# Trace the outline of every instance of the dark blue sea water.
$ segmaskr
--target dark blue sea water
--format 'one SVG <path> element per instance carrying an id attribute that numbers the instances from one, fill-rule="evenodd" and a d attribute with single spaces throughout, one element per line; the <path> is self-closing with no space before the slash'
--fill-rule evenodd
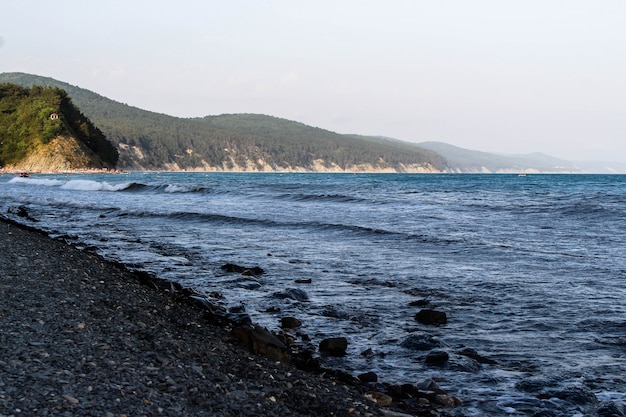
<path id="1" fill-rule="evenodd" d="M 225 297 L 218 301 L 229 307 L 243 305 L 254 321 L 276 331 L 281 316 L 295 316 L 303 322 L 302 330 L 316 343 L 327 336 L 347 336 L 350 354 L 332 363 L 354 373 L 374 370 L 383 381 L 416 383 L 432 376 L 441 387 L 464 400 L 460 415 L 539 415 L 572 416 L 595 415 L 597 408 L 626 400 L 626 176 L 582 175 L 514 175 L 272 174 L 139 173 L 115 175 L 34 175 L 29 178 L 0 175 L 0 213 L 58 235 L 68 236 L 83 246 L 95 248 L 103 256 L 207 292 L 219 292 Z M 434 368 L 423 363 L 428 350 L 406 348 L 406 338 L 432 338 L 452 356 L 447 366 Z M 421 307 L 410 304 L 419 301 L 448 315 L 448 324 L 438 327 L 423 325 L 413 319 Z M 266 275 L 247 277 L 222 271 L 219 267 L 226 263 L 262 267 Z M 274 293 L 295 287 L 307 293 L 309 301 L 278 298 Z M 459 353 L 467 347 L 496 362 L 479 364 Z M 36 222 L 11 214 L 22 205 Z M 298 284 L 294 280 L 311 278 L 311 284 Z M 369 358 L 359 354 L 368 348 L 374 352 Z M 281 313 L 266 313 L 271 307 L 280 307 Z"/>

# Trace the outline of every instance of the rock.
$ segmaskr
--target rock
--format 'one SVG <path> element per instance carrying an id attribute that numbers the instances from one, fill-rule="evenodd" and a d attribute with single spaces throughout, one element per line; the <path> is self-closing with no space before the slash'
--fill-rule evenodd
<path id="1" fill-rule="evenodd" d="M 370 348 L 367 349 L 361 352 L 361 355 L 367 358 L 372 357 L 373 355 L 373 350 Z"/>
<path id="2" fill-rule="evenodd" d="M 439 339 L 431 335 L 422 333 L 423 334 L 418 334 L 414 333 L 406 337 L 400 344 L 402 347 L 413 350 L 420 351 L 431 350 L 437 348 L 446 347 L 446 344 Z"/>
<path id="3" fill-rule="evenodd" d="M 431 309 L 423 309 L 418 312 L 415 316 L 415 320 L 423 324 L 432 325 L 438 325 L 436 326 L 447 324 L 447 316 L 445 312 L 443 312 Z"/>
<path id="4" fill-rule="evenodd" d="M 350 317 L 348 313 L 344 310 L 336 306 L 327 306 L 321 311 L 321 315 L 325 317 L 337 318 L 338 319 L 347 319 Z"/>
<path id="5" fill-rule="evenodd" d="M 557 398 L 580 405 L 591 404 L 597 404 L 598 402 L 597 398 L 593 392 L 588 388 L 584 386 L 573 385 L 560 389 L 547 391 L 537 396 L 541 399 Z"/>
<path id="6" fill-rule="evenodd" d="M 474 373 L 481 370 L 481 364 L 473 358 L 455 355 L 449 360 L 449 370 Z"/>
<path id="7" fill-rule="evenodd" d="M 266 272 L 261 268 L 257 266 L 253 267 L 245 267 L 230 263 L 221 266 L 221 269 L 227 272 L 234 272 L 239 273 L 243 275 L 250 276 L 262 275 Z"/>
<path id="8" fill-rule="evenodd" d="M 266 329 L 260 326 L 248 325 L 243 325 L 232 330 L 232 336 L 251 352 L 265 356 L 273 360 L 284 362 L 291 362 L 291 354 L 285 345 L 275 336 Z"/>
<path id="9" fill-rule="evenodd" d="M 305 291 L 295 288 L 288 288 L 283 291 L 272 294 L 275 297 L 283 299 L 293 299 L 297 301 L 308 301 L 309 298 Z"/>
<path id="10" fill-rule="evenodd" d="M 462 404 L 462 401 L 456 397 L 446 394 L 439 394 L 435 396 L 435 402 L 440 405 L 449 408 L 453 408 L 458 405 Z"/>
<path id="11" fill-rule="evenodd" d="M 62 397 L 71 404 L 78 404 L 79 402 L 79 400 L 74 397 L 67 394 L 63 394 Z"/>
<path id="12" fill-rule="evenodd" d="M 328 338 L 321 341 L 319 347 L 320 352 L 328 354 L 332 356 L 342 356 L 346 354 L 348 343 L 347 339 L 344 337 L 337 337 L 333 338 Z"/>
<path id="13" fill-rule="evenodd" d="M 440 390 L 440 388 L 436 382 L 433 379 L 429 378 L 416 384 L 416 386 L 419 390 L 436 392 L 436 391 Z"/>
<path id="14" fill-rule="evenodd" d="M 376 373 L 374 372 L 367 372 L 356 376 L 361 382 L 366 383 L 373 383 L 378 381 L 378 377 Z"/>
<path id="15" fill-rule="evenodd" d="M 465 356 L 475 360 L 479 363 L 482 364 L 494 364 L 498 363 L 496 361 L 481 355 L 474 349 L 470 348 L 465 348 L 459 352 L 458 351 L 459 355 Z"/>
<path id="16" fill-rule="evenodd" d="M 434 349 L 428 353 L 425 359 L 425 363 L 428 365 L 438 366 L 442 366 L 446 364 L 449 359 L 449 355 L 446 351 L 438 349 Z"/>
<path id="17" fill-rule="evenodd" d="M 609 403 L 604 403 L 598 408 L 596 412 L 599 417 L 624 417 L 625 415 L 623 406 L 612 402 L 607 402 Z"/>
<path id="18" fill-rule="evenodd" d="M 288 317 L 282 317 L 281 320 L 281 327 L 283 328 L 290 329 L 294 329 L 302 326 L 302 322 L 296 318 L 294 317 L 286 316 Z"/>
<path id="19" fill-rule="evenodd" d="M 370 392 L 368 394 L 377 405 L 381 407 L 387 407 L 391 405 L 393 401 L 392 397 L 386 394 L 379 392 Z"/>
<path id="20" fill-rule="evenodd" d="M 409 306 L 416 307 L 426 307 L 429 303 L 429 301 L 425 299 L 419 299 L 421 300 L 416 300 L 409 303 Z"/>

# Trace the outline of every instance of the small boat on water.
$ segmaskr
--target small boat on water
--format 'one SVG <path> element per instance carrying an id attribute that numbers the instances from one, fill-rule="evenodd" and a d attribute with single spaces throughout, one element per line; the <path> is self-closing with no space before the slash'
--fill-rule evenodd
<path id="1" fill-rule="evenodd" d="M 527 175 L 525 173 L 521 173 L 517 175 L 520 177 L 524 177 Z"/>
<path id="2" fill-rule="evenodd" d="M 22 172 L 18 175 L 23 178 L 27 178 L 30 177 L 30 173 L 26 172 Z"/>

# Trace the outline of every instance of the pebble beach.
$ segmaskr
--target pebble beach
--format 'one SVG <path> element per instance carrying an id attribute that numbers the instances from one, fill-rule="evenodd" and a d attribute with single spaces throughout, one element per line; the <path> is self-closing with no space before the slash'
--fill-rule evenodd
<path id="1" fill-rule="evenodd" d="M 234 343 L 227 329 L 204 322 L 198 308 L 175 293 L 145 285 L 137 275 L 119 266 L 34 230 L 29 230 L 0 220 L 0 301 L 0 416 L 169 416 L 374 416 L 383 414 L 361 389 L 251 353 Z"/>

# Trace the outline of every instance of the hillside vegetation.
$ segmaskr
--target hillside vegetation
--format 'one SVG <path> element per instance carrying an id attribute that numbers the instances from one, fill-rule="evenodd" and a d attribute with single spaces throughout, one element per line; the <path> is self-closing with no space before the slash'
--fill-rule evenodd
<path id="1" fill-rule="evenodd" d="M 65 91 L 55 87 L 34 86 L 27 88 L 15 84 L 3 83 L 0 87 L 0 167 L 20 169 L 44 168 L 49 170 L 68 169 L 113 168 L 118 160 L 118 152 L 99 129 L 76 108 Z"/>
<path id="2" fill-rule="evenodd" d="M 251 114 L 225 115 L 186 119 L 146 111 L 111 100 L 89 91 L 50 78 L 20 73 L 0 73 L 0 80 L 28 86 L 38 85 L 58 87 L 64 89 L 81 110 L 106 136 L 119 150 L 118 168 L 130 170 L 194 170 L 261 171 L 375 171 L 404 172 L 440 172 L 448 169 L 445 159 L 435 152 L 406 143 L 394 142 L 382 139 L 343 135 L 291 121 L 270 116 Z"/>

